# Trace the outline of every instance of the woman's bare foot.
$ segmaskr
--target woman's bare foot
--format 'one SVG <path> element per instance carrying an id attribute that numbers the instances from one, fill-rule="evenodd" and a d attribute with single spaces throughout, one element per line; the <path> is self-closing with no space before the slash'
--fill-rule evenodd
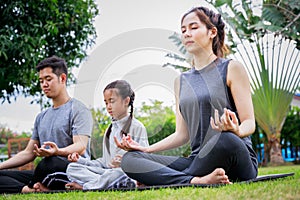
<path id="1" fill-rule="evenodd" d="M 83 189 L 82 185 L 79 184 L 75 182 L 69 182 L 71 183 L 67 183 L 65 186 L 66 189 L 69 190 L 83 190 Z"/>
<path id="2" fill-rule="evenodd" d="M 201 177 L 194 177 L 191 181 L 190 183 L 193 184 L 217 184 L 221 183 L 226 184 L 231 184 L 231 183 L 228 178 L 229 177 L 225 174 L 225 170 L 221 168 L 217 168 L 211 173 L 205 176 Z"/>
<path id="3" fill-rule="evenodd" d="M 42 184 L 43 183 L 38 182 L 34 184 L 33 188 L 34 188 L 36 192 L 42 192 L 49 191 L 49 189 Z"/>
<path id="4" fill-rule="evenodd" d="M 24 193 L 28 193 L 35 192 L 37 191 L 33 188 L 29 188 L 27 185 L 23 187 L 21 192 Z"/>

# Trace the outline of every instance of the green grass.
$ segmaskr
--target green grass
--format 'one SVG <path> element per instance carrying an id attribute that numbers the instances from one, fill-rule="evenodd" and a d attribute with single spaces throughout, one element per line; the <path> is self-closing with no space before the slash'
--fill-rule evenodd
<path id="1" fill-rule="evenodd" d="M 290 165 L 286 166 L 272 167 L 259 168 L 259 175 L 294 172 L 295 176 L 269 181 L 246 184 L 235 184 L 212 188 L 195 188 L 189 187 L 177 189 L 169 189 L 171 188 L 164 189 L 141 191 L 131 191 L 123 192 L 119 191 L 101 192 L 76 192 L 56 193 L 38 194 L 4 195 L 0 196 L 0 199 L 14 200 L 17 199 L 27 200 L 36 199 L 49 199 L 58 200 L 69 199 L 73 200 L 92 199 L 120 199 L 124 200 L 129 199 L 161 199 L 159 200 L 170 199 L 174 200 L 177 199 L 220 199 L 224 200 L 239 199 L 262 199 L 266 200 L 271 199 L 300 199 L 300 165 Z"/>

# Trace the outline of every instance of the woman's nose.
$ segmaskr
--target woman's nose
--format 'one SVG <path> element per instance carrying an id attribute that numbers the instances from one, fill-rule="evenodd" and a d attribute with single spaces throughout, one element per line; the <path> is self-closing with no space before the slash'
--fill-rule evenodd
<path id="1" fill-rule="evenodd" d="M 188 30 L 187 30 L 183 33 L 183 37 L 186 38 L 191 36 L 191 32 Z"/>

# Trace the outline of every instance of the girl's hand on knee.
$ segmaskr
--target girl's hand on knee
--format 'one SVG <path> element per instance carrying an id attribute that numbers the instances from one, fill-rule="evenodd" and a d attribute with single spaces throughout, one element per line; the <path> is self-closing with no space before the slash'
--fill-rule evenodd
<path id="1" fill-rule="evenodd" d="M 73 153 L 68 155 L 68 160 L 71 162 L 77 162 L 78 161 L 80 156 L 79 153 L 75 152 Z"/>
<path id="2" fill-rule="evenodd" d="M 111 163 L 109 163 L 109 166 L 112 168 L 119 168 L 121 164 L 122 156 L 123 155 L 119 155 L 119 154 L 115 156 L 111 161 Z"/>

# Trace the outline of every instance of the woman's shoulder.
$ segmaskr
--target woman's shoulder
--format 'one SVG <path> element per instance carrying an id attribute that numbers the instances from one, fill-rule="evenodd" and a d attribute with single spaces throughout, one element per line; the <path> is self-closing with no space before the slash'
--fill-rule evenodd
<path id="1" fill-rule="evenodd" d="M 229 61 L 228 59 L 229 65 L 228 63 L 228 67 L 235 69 L 242 69 L 240 68 L 244 69 L 244 67 L 242 63 L 237 60 L 230 59 Z"/>
<path id="2" fill-rule="evenodd" d="M 236 60 L 232 60 L 229 62 L 228 69 L 228 81 L 230 82 L 234 80 L 248 80 L 248 75 L 246 70 L 243 64 L 240 62 Z"/>
<path id="3" fill-rule="evenodd" d="M 230 75 L 237 76 L 243 76 L 247 74 L 246 70 L 243 64 L 240 62 L 236 60 L 231 60 L 228 65 L 228 72 Z"/>

